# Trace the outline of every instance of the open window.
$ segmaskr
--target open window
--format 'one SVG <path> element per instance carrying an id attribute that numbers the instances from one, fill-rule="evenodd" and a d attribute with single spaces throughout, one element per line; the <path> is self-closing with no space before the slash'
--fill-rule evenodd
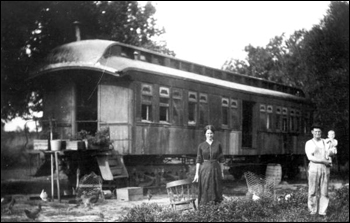
<path id="1" fill-rule="evenodd" d="M 183 113 L 184 115 L 183 106 L 183 94 L 181 89 L 174 88 L 173 90 L 172 97 L 173 107 L 172 120 L 173 124 L 178 125 L 182 125 L 183 123 Z"/>
<path id="2" fill-rule="evenodd" d="M 188 124 L 191 125 L 196 125 L 197 119 L 197 101 L 198 103 L 197 93 L 195 92 L 189 92 L 188 95 Z"/>
<path id="3" fill-rule="evenodd" d="M 287 132 L 288 130 L 288 109 L 285 107 L 283 107 L 282 110 L 282 132 Z"/>
<path id="4" fill-rule="evenodd" d="M 295 130 L 296 132 L 300 132 L 300 127 L 301 115 L 300 110 L 295 110 Z"/>
<path id="5" fill-rule="evenodd" d="M 272 121 L 273 107 L 272 105 L 268 105 L 266 111 L 266 129 L 268 130 L 272 130 Z"/>
<path id="6" fill-rule="evenodd" d="M 153 90 L 152 85 L 146 84 L 142 84 L 141 91 L 141 98 L 142 96 L 141 103 L 141 115 L 142 121 L 151 121 L 153 120 L 152 115 L 153 105 L 152 107 Z"/>
<path id="7" fill-rule="evenodd" d="M 276 114 L 275 125 L 276 131 L 281 131 L 282 129 L 282 108 L 279 106 L 277 106 L 276 109 Z"/>
<path id="8" fill-rule="evenodd" d="M 295 130 L 295 110 L 293 109 L 290 110 L 289 122 L 290 132 L 294 132 Z"/>
<path id="9" fill-rule="evenodd" d="M 264 104 L 260 104 L 260 124 L 259 126 L 260 130 L 266 130 L 266 105 Z"/>
<path id="10" fill-rule="evenodd" d="M 228 127 L 229 119 L 229 99 L 227 98 L 222 98 L 222 110 L 221 108 L 222 112 L 222 126 L 226 128 Z"/>
<path id="11" fill-rule="evenodd" d="M 208 95 L 206 94 L 202 94 L 201 92 L 199 99 L 199 123 L 200 125 L 204 125 L 208 124 L 209 119 L 208 114 Z"/>
<path id="12" fill-rule="evenodd" d="M 96 133 L 98 124 L 97 121 L 98 112 L 97 114 L 97 94 L 98 92 L 95 81 L 87 76 L 85 81 L 81 82 L 77 81 L 76 84 L 76 91 L 77 109 L 76 113 L 77 131 L 85 130 L 91 133 Z"/>
<path id="13" fill-rule="evenodd" d="M 303 120 L 304 118 L 303 122 L 304 124 L 303 133 L 305 134 L 309 134 L 311 130 L 311 121 L 312 123 L 311 116 L 311 112 L 304 112 L 303 115 Z"/>
<path id="14" fill-rule="evenodd" d="M 159 105 L 159 121 L 169 123 L 169 118 L 170 100 L 170 89 L 166 87 L 160 87 L 159 90 L 159 96 L 160 100 Z"/>
<path id="15" fill-rule="evenodd" d="M 231 99 L 230 107 L 231 113 L 231 127 L 235 130 L 239 130 L 240 128 L 240 121 L 239 116 L 240 118 L 238 107 L 238 100 L 234 99 Z"/>

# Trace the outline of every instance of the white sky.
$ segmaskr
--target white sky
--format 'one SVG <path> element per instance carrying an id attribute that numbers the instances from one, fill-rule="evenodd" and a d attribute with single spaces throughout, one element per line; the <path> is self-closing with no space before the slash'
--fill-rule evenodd
<path id="1" fill-rule="evenodd" d="M 249 2 L 251 1 L 239 2 L 235 1 L 229 2 L 209 2 L 205 1 L 201 2 L 179 1 L 180 2 L 157 1 L 153 1 L 153 4 L 156 8 L 157 25 L 166 29 L 166 34 L 163 35 L 162 39 L 167 41 L 168 47 L 176 53 L 176 57 L 216 68 L 220 68 L 227 59 L 231 58 L 244 60 L 247 54 L 244 51 L 244 47 L 250 44 L 254 46 L 266 46 L 272 37 L 279 36 L 284 32 L 287 37 L 297 30 L 304 28 L 309 31 L 313 25 L 317 25 L 326 13 L 330 3 L 329 1 L 271 2 Z"/>
<path id="2" fill-rule="evenodd" d="M 330 3 L 329 1 L 271 2 L 249 2 L 251 1 L 239 2 L 235 1 L 229 2 L 212 2 L 205 1 L 201 2 L 181 1 L 175 2 L 163 1 L 153 1 L 153 4 L 156 8 L 157 25 L 166 29 L 166 34 L 163 35 L 161 39 L 166 40 L 169 49 L 173 50 L 178 58 L 216 68 L 220 68 L 227 59 L 231 58 L 244 60 L 247 54 L 244 51 L 244 47 L 250 44 L 254 46 L 266 46 L 272 37 L 279 36 L 284 32 L 288 36 L 297 30 L 304 28 L 310 30 L 313 25 L 317 25 L 326 13 Z M 18 128 L 23 129 L 25 122 L 23 119 L 17 118 L 10 124 L 5 124 L 5 131 L 14 131 Z M 27 125 L 34 130 L 34 123 L 32 122 Z M 144 4 L 147 2 L 138 2 Z"/>

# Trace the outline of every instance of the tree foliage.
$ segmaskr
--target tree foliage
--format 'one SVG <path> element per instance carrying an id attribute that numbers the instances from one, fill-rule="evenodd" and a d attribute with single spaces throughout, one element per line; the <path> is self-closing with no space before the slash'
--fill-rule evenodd
<path id="1" fill-rule="evenodd" d="M 76 40 L 73 22 L 80 21 L 81 39 L 105 39 L 117 41 L 124 43 L 147 48 L 159 52 L 174 56 L 176 54 L 167 48 L 166 43 L 159 43 L 152 41 L 152 37 L 161 35 L 165 32 L 164 28 L 158 28 L 156 25 L 156 20 L 153 16 L 156 10 L 153 5 L 149 2 L 143 7 L 139 6 L 137 1 L 42 1 L 35 2 L 17 1 L 1 1 L 1 109 L 1 117 L 5 120 L 9 120 L 17 116 L 25 117 L 29 113 L 29 109 L 40 109 L 37 105 L 41 98 L 40 94 L 33 94 L 30 86 L 24 81 L 28 76 L 29 71 L 33 69 L 54 47 Z M 33 101 L 29 105 L 28 101 Z"/>
<path id="2" fill-rule="evenodd" d="M 255 47 L 250 45 L 244 48 L 248 55 L 246 61 L 232 59 L 225 62 L 223 69 L 261 78 L 301 88 L 316 106 L 316 110 L 314 114 L 314 120 L 320 122 L 328 129 L 335 129 L 338 133 L 338 137 L 343 137 L 342 141 L 348 145 L 349 125 L 349 2 L 331 2 L 325 16 L 320 22 L 320 24 L 315 26 L 310 31 L 302 30 L 297 31 L 287 38 L 283 34 L 274 38 L 264 47 Z"/>

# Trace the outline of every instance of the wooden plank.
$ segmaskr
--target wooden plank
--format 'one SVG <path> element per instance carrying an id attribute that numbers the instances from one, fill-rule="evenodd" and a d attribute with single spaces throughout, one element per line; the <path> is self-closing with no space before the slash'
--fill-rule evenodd
<path id="1" fill-rule="evenodd" d="M 108 156 L 98 156 L 96 157 L 99 167 L 99 168 L 101 172 L 102 178 L 105 180 L 113 180 L 113 175 L 110 169 L 108 162 Z"/>
<path id="2" fill-rule="evenodd" d="M 42 140 L 38 139 L 34 139 L 33 142 L 34 151 L 35 150 L 48 150 L 48 140 L 46 139 Z"/>

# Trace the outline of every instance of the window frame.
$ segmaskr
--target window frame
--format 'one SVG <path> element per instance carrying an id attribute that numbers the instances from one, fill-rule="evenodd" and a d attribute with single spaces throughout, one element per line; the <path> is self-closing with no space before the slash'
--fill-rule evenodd
<path id="1" fill-rule="evenodd" d="M 142 83 L 141 86 L 141 121 L 144 122 L 153 122 L 154 118 L 153 117 L 154 108 L 153 107 L 153 85 L 144 83 Z M 145 120 L 143 116 L 144 110 L 143 112 L 144 104 L 146 107 L 146 118 Z M 144 88 L 147 87 L 151 90 L 147 91 L 144 91 Z M 150 98 L 150 100 L 145 100 L 145 96 Z"/>
<path id="2" fill-rule="evenodd" d="M 266 110 L 266 128 L 268 131 L 272 131 L 273 129 L 273 105 L 267 105 Z"/>
<path id="3" fill-rule="evenodd" d="M 240 130 L 240 119 L 239 108 L 239 104 L 238 99 L 236 99 L 230 98 L 230 124 L 232 129 L 236 130 Z"/>
<path id="4" fill-rule="evenodd" d="M 168 124 L 171 122 L 170 117 L 171 102 L 170 101 L 170 87 L 160 86 L 159 89 L 159 123 L 163 123 Z M 162 116 L 161 112 L 161 108 L 165 108 L 166 114 L 165 113 L 166 120 L 162 120 L 161 118 Z M 167 100 L 167 103 L 165 103 L 161 100 Z M 161 93 L 164 91 L 166 91 L 167 94 Z"/>
<path id="5" fill-rule="evenodd" d="M 286 107 L 282 107 L 282 124 L 281 128 L 282 127 L 281 131 L 284 132 L 288 132 L 289 128 L 288 123 L 288 108 Z"/>
<path id="6" fill-rule="evenodd" d="M 282 130 L 282 107 L 280 106 L 276 106 L 275 112 L 276 116 L 275 123 L 275 128 L 277 132 L 281 132 Z"/>
<path id="7" fill-rule="evenodd" d="M 187 113 L 188 117 L 187 124 L 190 126 L 196 126 L 198 122 L 198 114 L 197 116 L 198 110 L 198 93 L 194 91 L 188 91 L 188 111 Z M 191 112 L 194 120 L 190 120 L 191 115 L 190 112 Z M 193 106 L 194 110 L 193 111 L 190 111 L 191 106 Z M 191 95 L 195 96 L 195 99 L 191 98 Z"/>
<path id="8" fill-rule="evenodd" d="M 223 128 L 227 129 L 229 126 L 229 117 L 230 113 L 229 115 L 230 102 L 229 97 L 226 97 L 222 96 L 221 99 L 221 124 L 222 128 Z M 224 110 L 225 108 L 226 116 L 227 117 L 224 117 L 225 113 L 224 115 Z M 226 119 L 226 123 L 224 122 Z M 225 102 L 227 103 L 224 103 Z"/>
<path id="9" fill-rule="evenodd" d="M 172 122 L 175 125 L 183 125 L 184 119 L 184 101 L 183 99 L 184 93 L 183 89 L 179 88 L 172 88 L 171 94 L 172 104 L 171 112 Z M 178 117 L 177 115 L 175 119 L 174 111 L 176 108 L 176 113 L 178 113 Z M 180 108 L 178 107 L 181 106 Z"/>
<path id="10" fill-rule="evenodd" d="M 203 126 L 209 123 L 209 113 L 208 98 L 208 94 L 204 93 L 199 93 L 199 119 L 198 121 L 199 125 Z M 202 111 L 203 111 L 204 115 L 204 117 L 202 117 Z M 202 97 L 206 98 L 205 99 L 203 102 Z M 203 124 L 202 122 L 203 119 Z M 202 110 L 203 108 L 204 110 Z"/>

